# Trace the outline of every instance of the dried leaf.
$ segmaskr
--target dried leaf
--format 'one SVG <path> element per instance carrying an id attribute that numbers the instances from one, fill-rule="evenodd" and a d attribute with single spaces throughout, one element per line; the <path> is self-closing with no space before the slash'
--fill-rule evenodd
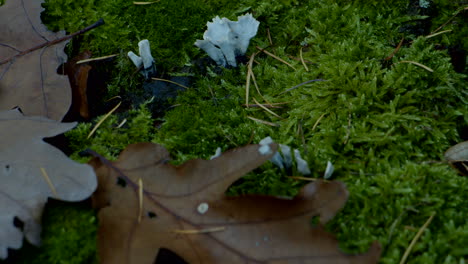
<path id="1" fill-rule="evenodd" d="M 79 164 L 67 158 L 61 151 L 41 140 L 45 137 L 51 137 L 69 130 L 74 127 L 77 123 L 62 123 L 42 117 L 31 117 L 25 116 L 16 109 L 8 111 L 0 111 L 0 129 L 2 136 L 0 140 L 0 202 L 2 210 L 0 214 L 0 258 L 7 258 L 7 248 L 17 249 L 21 247 L 24 235 L 29 242 L 35 245 L 40 245 L 40 223 L 42 211 L 48 197 L 68 201 L 78 201 L 89 197 L 95 189 L 97 184 L 96 178 L 92 168 L 85 164 Z M 15 219 L 19 220 L 24 224 L 23 231 L 14 225 Z"/>
<path id="2" fill-rule="evenodd" d="M 171 250 L 189 263 L 318 263 L 377 263 L 380 253 L 380 247 L 376 242 L 368 252 L 361 255 L 347 255 L 338 250 L 338 243 L 334 237 L 323 229 L 322 224 L 313 227 L 310 222 L 312 216 L 319 216 L 322 223 L 328 222 L 345 204 L 348 194 L 344 184 L 335 181 L 327 182 L 318 180 L 305 186 L 297 197 L 290 200 L 261 196 L 226 197 L 224 193 L 233 182 L 272 157 L 278 146 L 270 144 L 271 149 L 270 154 L 264 155 L 259 152 L 260 145 L 251 145 L 231 150 L 212 160 L 191 160 L 178 167 L 168 164 L 169 154 L 162 146 L 150 143 L 132 144 L 122 153 L 116 162 L 110 162 L 101 157 L 93 159 L 90 163 L 98 174 L 99 187 L 93 198 L 94 205 L 100 208 L 99 219 L 98 249 L 102 263 L 154 263 L 159 251 Z"/>
<path id="3" fill-rule="evenodd" d="M 73 113 L 73 115 L 78 115 L 85 119 L 89 119 L 89 113 L 87 92 L 88 74 L 92 67 L 88 64 L 77 64 L 78 61 L 88 59 L 92 56 L 90 51 L 86 51 L 79 54 L 64 65 L 65 72 L 69 78 L 72 90 L 72 104 L 70 109 Z"/>
<path id="4" fill-rule="evenodd" d="M 459 173 L 463 175 L 468 176 L 468 141 L 464 141 L 453 146 L 446 151 L 444 156 L 451 166 L 456 169 Z"/>
<path id="5" fill-rule="evenodd" d="M 71 90 L 67 77 L 57 74 L 57 68 L 66 61 L 67 57 L 63 50 L 67 42 L 62 42 L 52 46 L 46 46 L 10 60 L 13 57 L 34 47 L 57 39 L 64 36 L 64 32 L 52 33 L 41 23 L 40 14 L 43 9 L 40 0 L 9 0 L 0 8 L 0 110 L 8 110 L 18 106 L 27 115 L 40 115 L 56 120 L 61 120 L 68 110 L 71 103 Z"/>

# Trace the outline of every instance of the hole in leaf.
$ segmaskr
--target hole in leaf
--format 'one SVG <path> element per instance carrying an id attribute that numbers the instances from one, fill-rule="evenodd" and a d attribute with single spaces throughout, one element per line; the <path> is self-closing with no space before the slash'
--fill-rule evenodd
<path id="1" fill-rule="evenodd" d="M 175 253 L 168 249 L 164 248 L 160 248 L 157 256 L 155 260 L 154 264 L 168 264 L 166 263 L 175 264 L 189 264 L 185 261 Z"/>
<path id="2" fill-rule="evenodd" d="M 24 227 L 24 222 L 19 219 L 19 218 L 15 216 L 13 220 L 13 222 L 14 226 L 22 231 L 23 231 Z"/>
<path id="3" fill-rule="evenodd" d="M 157 217 L 156 213 L 152 212 L 153 211 L 148 211 L 147 215 L 148 215 L 149 218 L 156 218 Z"/>
<path id="4" fill-rule="evenodd" d="M 126 187 L 127 183 L 123 178 L 119 177 L 117 179 L 117 185 L 118 185 L 124 188 Z"/>
<path id="5" fill-rule="evenodd" d="M 310 222 L 313 227 L 316 227 L 320 222 L 320 217 L 318 216 L 314 216 L 311 220 L 311 222 Z"/>

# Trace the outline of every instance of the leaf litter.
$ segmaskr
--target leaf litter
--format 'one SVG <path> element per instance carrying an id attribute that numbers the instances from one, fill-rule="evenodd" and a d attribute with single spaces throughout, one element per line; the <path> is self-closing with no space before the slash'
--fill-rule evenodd
<path id="1" fill-rule="evenodd" d="M 95 157 L 90 163 L 98 175 L 99 187 L 93 197 L 93 205 L 99 209 L 98 251 L 102 263 L 154 263 L 159 250 L 170 250 L 189 263 L 377 263 L 380 253 L 380 246 L 375 242 L 367 253 L 356 255 L 348 255 L 339 250 L 337 240 L 322 227 L 329 220 L 347 203 L 348 191 L 342 182 L 317 180 L 304 186 L 299 194 L 291 199 L 255 195 L 232 197 L 225 196 L 225 191 L 233 182 L 271 158 L 277 148 L 277 144 L 270 144 L 271 151 L 266 155 L 259 152 L 260 145 L 249 145 L 228 151 L 211 160 L 194 159 L 179 166 L 169 164 L 169 153 L 164 147 L 151 143 L 140 143 L 127 146 L 116 162 L 111 162 L 94 152 Z M 321 220 L 319 224 L 311 226 L 310 219 L 315 216 Z"/>
<path id="2" fill-rule="evenodd" d="M 41 218 L 44 205 L 49 197 L 65 201 L 80 201 L 89 197 L 96 188 L 97 184 L 95 173 L 89 165 L 78 163 L 70 159 L 59 150 L 44 142 L 42 138 L 55 136 L 73 128 L 77 123 L 62 123 L 42 117 L 33 117 L 25 116 L 17 109 L 6 111 L 0 111 L 0 130 L 3 134 L 0 138 L 0 202 L 2 210 L 0 217 L 0 260 L 8 256 L 8 248 L 17 249 L 21 247 L 24 235 L 29 242 L 34 245 L 40 245 Z M 19 228 L 15 222 L 21 222 L 23 227 Z"/>

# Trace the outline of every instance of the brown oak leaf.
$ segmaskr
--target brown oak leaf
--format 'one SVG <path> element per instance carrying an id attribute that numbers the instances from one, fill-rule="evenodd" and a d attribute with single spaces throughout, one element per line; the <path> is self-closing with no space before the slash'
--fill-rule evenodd
<path id="1" fill-rule="evenodd" d="M 231 150 L 212 160 L 195 159 L 178 166 L 168 165 L 169 154 L 163 146 L 150 143 L 141 143 L 128 146 L 114 163 L 99 157 L 90 161 L 98 176 L 99 186 L 93 197 L 94 205 L 99 208 L 98 249 L 102 263 L 154 263 L 159 251 L 170 250 L 189 263 L 330 263 L 377 263 L 380 253 L 379 243 L 374 243 L 368 252 L 358 255 L 349 255 L 339 251 L 337 240 L 323 229 L 323 224 L 333 217 L 345 204 L 348 193 L 343 183 L 335 181 L 327 182 L 318 180 L 305 186 L 297 196 L 290 200 L 266 196 L 251 196 L 227 197 L 224 192 L 233 182 L 271 158 L 278 147 L 274 144 L 269 145 L 269 154 L 263 154 L 265 149 L 259 150 L 261 145 L 251 145 Z M 313 226 L 310 219 L 314 216 L 319 216 L 320 224 Z"/>
<path id="2" fill-rule="evenodd" d="M 41 0 L 7 0 L 0 10 L 0 110 L 8 110 L 18 106 L 27 115 L 35 115 L 44 116 L 56 120 L 61 120 L 68 110 L 71 103 L 71 90 L 67 77 L 57 74 L 57 68 L 68 59 L 64 51 L 65 41 L 52 46 L 47 46 L 28 52 L 31 49 L 45 43 L 49 43 L 64 36 L 64 32 L 55 33 L 48 30 L 41 22 L 40 15 L 42 11 Z"/>
<path id="3" fill-rule="evenodd" d="M 77 201 L 82 200 L 90 196 L 98 184 L 93 170 L 88 164 L 80 164 L 71 160 L 59 150 L 44 142 L 42 138 L 51 137 L 69 130 L 74 127 L 77 123 L 62 123 L 42 117 L 28 117 L 16 110 L 0 111 L 0 167 L 0 258 L 6 258 L 8 253 L 7 248 L 17 249 L 21 247 L 23 239 L 23 234 L 30 243 L 36 245 L 40 245 L 41 216 L 44 205 L 49 197 L 66 201 Z M 18 223 L 22 223 L 22 228 L 18 227 Z"/>

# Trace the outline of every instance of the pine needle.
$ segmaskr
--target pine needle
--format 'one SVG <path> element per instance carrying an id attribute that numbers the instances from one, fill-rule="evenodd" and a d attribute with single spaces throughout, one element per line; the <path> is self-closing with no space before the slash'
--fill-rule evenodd
<path id="1" fill-rule="evenodd" d="M 139 178 L 138 181 L 138 190 L 139 206 L 138 219 L 138 223 L 140 223 L 142 218 L 143 206 L 143 182 L 141 178 Z"/>
<path id="2" fill-rule="evenodd" d="M 225 227 L 211 227 L 213 228 L 199 229 L 191 229 L 181 230 L 177 229 L 172 231 L 173 233 L 184 234 L 194 234 L 207 233 L 223 231 L 227 228 Z"/>
<path id="3" fill-rule="evenodd" d="M 157 1 L 146 2 L 142 2 L 134 1 L 133 4 L 136 5 L 147 5 L 159 2 L 159 0 Z"/>
<path id="4" fill-rule="evenodd" d="M 256 122 L 257 122 L 271 126 L 275 127 L 279 127 L 281 125 L 277 124 L 263 120 L 259 119 L 249 116 L 246 117 L 248 118 Z"/>
<path id="5" fill-rule="evenodd" d="M 122 102 L 121 101 L 110 111 L 97 123 L 89 134 L 88 133 L 87 139 L 89 139 L 95 132 L 98 128 L 112 113 L 120 106 Z"/>
<path id="6" fill-rule="evenodd" d="M 451 30 L 445 30 L 443 31 L 431 34 L 427 36 L 424 37 L 427 39 L 443 34 L 446 33 L 453 31 Z"/>
<path id="7" fill-rule="evenodd" d="M 300 60 L 304 67 L 307 72 L 309 72 L 309 70 L 304 60 L 303 55 L 303 47 L 301 47 L 300 50 Z"/>
<path id="8" fill-rule="evenodd" d="M 298 180 L 313 181 L 319 180 L 316 178 L 311 178 L 299 176 L 289 176 L 287 177 L 293 179 Z"/>
<path id="9" fill-rule="evenodd" d="M 77 61 L 76 64 L 89 63 L 87 62 L 96 61 L 103 60 L 111 58 L 118 56 L 118 54 L 113 54 L 111 55 L 110 55 L 99 57 L 86 59 Z"/>
<path id="10" fill-rule="evenodd" d="M 422 68 L 430 72 L 433 72 L 434 70 L 430 68 L 429 67 L 417 62 L 413 61 L 401 61 L 398 63 L 408 63 L 413 64 Z"/>
<path id="11" fill-rule="evenodd" d="M 166 82 L 171 83 L 186 89 L 191 89 L 188 87 L 173 81 L 165 79 L 157 78 L 150 78 L 153 80 Z"/>
<path id="12" fill-rule="evenodd" d="M 434 217 L 436 213 L 434 211 L 430 216 L 429 218 L 419 230 L 415 236 L 406 250 L 400 262 L 400 264 L 404 264 L 410 253 L 412 249 L 416 243 L 418 239 L 419 239 L 423 232 L 431 222 Z"/>
<path id="13" fill-rule="evenodd" d="M 40 168 L 41 172 L 43 176 L 49 187 L 54 195 L 54 196 L 58 198 L 58 195 L 55 188 L 46 171 L 45 168 L 41 167 Z"/>
<path id="14" fill-rule="evenodd" d="M 322 114 L 317 120 L 314 125 L 313 124 L 312 131 L 314 131 L 315 130 L 319 123 L 325 115 L 326 114 Z"/>
<path id="15" fill-rule="evenodd" d="M 280 58 L 273 54 L 269 52 L 264 49 L 263 49 L 258 46 L 256 48 L 261 51 L 275 59 L 285 64 L 295 70 L 297 69 L 289 63 Z"/>
<path id="16" fill-rule="evenodd" d="M 261 104 L 254 98 L 253 97 L 253 101 L 261 108 L 267 112 L 280 119 L 284 119 L 282 117 L 272 111 Z"/>

